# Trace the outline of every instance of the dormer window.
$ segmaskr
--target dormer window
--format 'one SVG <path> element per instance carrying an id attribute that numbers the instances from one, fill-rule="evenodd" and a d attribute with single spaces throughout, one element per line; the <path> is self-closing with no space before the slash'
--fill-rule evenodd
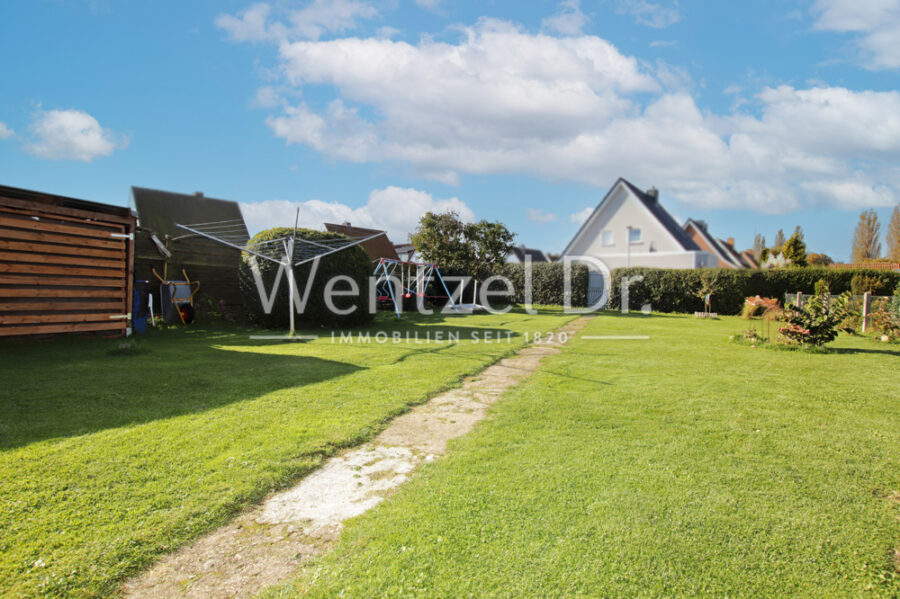
<path id="1" fill-rule="evenodd" d="M 606 230 L 601 232 L 601 244 L 604 246 L 614 246 L 614 232 L 611 230 Z"/>

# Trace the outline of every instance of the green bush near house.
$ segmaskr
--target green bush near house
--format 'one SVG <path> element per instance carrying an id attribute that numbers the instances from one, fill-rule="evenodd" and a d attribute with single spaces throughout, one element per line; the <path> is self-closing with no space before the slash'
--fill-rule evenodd
<path id="1" fill-rule="evenodd" d="M 758 295 L 784 300 L 786 294 L 799 292 L 812 295 L 819 280 L 825 281 L 831 293 L 836 295 L 853 290 L 853 277 L 866 277 L 867 282 L 882 290 L 895 288 L 900 282 L 900 273 L 888 271 L 862 270 L 845 270 L 825 268 L 808 268 L 761 270 L 709 269 L 683 270 L 644 268 L 615 269 L 612 274 L 609 307 L 615 309 L 621 308 L 621 290 L 623 277 L 644 277 L 639 281 L 633 281 L 629 286 L 629 302 L 631 309 L 649 303 L 654 311 L 688 313 L 703 310 L 703 299 L 699 293 L 704 284 L 704 276 L 708 279 L 714 276 L 716 288 L 711 297 L 711 310 L 721 314 L 740 315 L 746 297 Z"/>
<path id="2" fill-rule="evenodd" d="M 310 326 L 354 326 L 371 322 L 375 314 L 368 309 L 369 297 L 369 280 L 372 270 L 370 258 L 364 249 L 357 245 L 324 257 L 319 262 L 304 311 L 297 315 L 297 321 Z M 265 294 L 271 295 L 281 265 L 264 259 L 258 259 L 244 251 L 239 269 L 239 282 L 244 303 L 251 321 L 267 328 L 288 328 L 289 322 L 287 280 L 283 273 L 278 287 L 274 292 L 274 301 L 270 313 L 265 310 L 251 269 L 252 261 L 257 263 L 264 285 Z M 359 291 L 355 296 L 333 296 L 334 305 L 341 310 L 353 309 L 352 313 L 345 315 L 336 314 L 326 306 L 325 290 L 329 280 L 343 274 L 353 280 Z M 249 241 L 249 248 L 269 247 L 266 242 L 290 236 L 294 229 L 281 227 L 261 231 Z M 345 239 L 344 235 L 298 228 L 298 238 L 314 241 Z M 313 267 L 311 262 L 294 269 L 298 292 L 302 295 Z M 350 291 L 350 283 L 345 281 L 335 285 L 334 291 Z"/>

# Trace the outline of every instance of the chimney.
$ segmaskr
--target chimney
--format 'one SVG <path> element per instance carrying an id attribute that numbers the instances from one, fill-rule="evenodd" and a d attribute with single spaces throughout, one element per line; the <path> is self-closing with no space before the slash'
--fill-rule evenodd
<path id="1" fill-rule="evenodd" d="M 204 193 L 201 191 L 195 191 L 194 195 L 196 196 L 194 197 L 204 197 Z"/>
<path id="2" fill-rule="evenodd" d="M 655 201 L 658 201 L 659 193 L 657 189 L 658 188 L 652 187 L 648 190 L 647 190 L 646 194 Z"/>
<path id="3" fill-rule="evenodd" d="M 735 243 L 735 238 L 731 237 L 730 236 L 727 240 L 728 245 L 732 247 L 734 247 Z"/>

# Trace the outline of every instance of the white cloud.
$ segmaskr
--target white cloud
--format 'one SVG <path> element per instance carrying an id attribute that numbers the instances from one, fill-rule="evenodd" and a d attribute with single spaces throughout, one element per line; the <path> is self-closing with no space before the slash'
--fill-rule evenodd
<path id="1" fill-rule="evenodd" d="M 560 5 L 559 11 L 554 15 L 543 20 L 542 27 L 566 36 L 577 36 L 582 34 L 582 30 L 589 20 L 587 16 L 580 8 L 580 0 L 564 0 Z"/>
<path id="2" fill-rule="evenodd" d="M 348 222 L 356 226 L 386 230 L 389 238 L 396 243 L 405 242 L 418 224 L 420 218 L 427 212 L 456 211 L 462 220 L 469 222 L 474 220 L 474 212 L 459 198 L 437 199 L 427 192 L 410 188 L 388 187 L 370 192 L 366 205 L 355 209 L 345 204 L 324 202 L 319 200 L 296 202 L 284 200 L 271 200 L 254 203 L 241 203 L 241 210 L 251 234 L 276 226 L 292 226 L 298 209 L 300 209 L 300 226 L 321 230 L 325 222 L 339 223 Z"/>
<path id="3" fill-rule="evenodd" d="M 4 140 L 12 138 L 15 134 L 13 130 L 4 123 L 0 121 L 0 140 Z"/>
<path id="4" fill-rule="evenodd" d="M 528 208 L 526 211 L 526 215 L 528 220 L 539 223 L 549 223 L 557 220 L 557 215 L 552 213 L 547 212 L 541 209 Z"/>
<path id="5" fill-rule="evenodd" d="M 441 4 L 442 0 L 415 0 L 415 3 L 419 6 L 428 10 L 432 10 L 433 11 L 437 9 Z"/>
<path id="6" fill-rule="evenodd" d="M 662 29 L 672 25 L 680 20 L 681 16 L 676 3 L 672 6 L 665 6 L 643 0 L 617 0 L 617 7 L 618 12 L 631 15 L 639 23 L 652 28 Z"/>
<path id="7" fill-rule="evenodd" d="M 116 150 L 126 147 L 130 141 L 125 137 L 120 136 L 108 129 L 102 128 L 97 120 L 87 112 L 71 109 L 66 110 L 49 110 L 39 112 L 31 126 L 32 141 L 25 146 L 26 151 L 40 158 L 54 160 L 71 160 L 89 162 L 97 158 L 110 155 Z"/>
<path id="8" fill-rule="evenodd" d="M 586 221 L 594 211 L 594 207 L 586 207 L 581 210 L 571 215 L 570 216 L 570 221 L 580 225 Z"/>
<path id="9" fill-rule="evenodd" d="M 729 114 L 701 110 L 686 89 L 692 88 L 688 71 L 640 62 L 597 36 L 560 37 L 529 33 L 508 22 L 482 19 L 453 43 L 423 39 L 415 44 L 376 38 L 280 43 L 279 53 L 285 88 L 300 94 L 306 85 L 332 89 L 334 98 L 324 106 L 303 103 L 287 105 L 267 118 L 267 126 L 286 143 L 307 145 L 332 158 L 360 163 L 395 162 L 411 166 L 418 174 L 455 185 L 461 174 L 521 173 L 556 180 L 576 181 L 606 188 L 621 175 L 647 186 L 655 185 L 687 206 L 747 208 L 778 213 L 809 205 L 854 207 L 898 197 L 900 174 L 894 159 L 900 149 L 900 92 L 855 91 L 828 86 L 765 88 L 755 95 L 744 92 Z"/>
<path id="10" fill-rule="evenodd" d="M 817 18 L 814 27 L 818 30 L 857 34 L 856 42 L 862 55 L 861 59 L 865 66 L 874 69 L 900 69 L 900 46 L 897 42 L 900 37 L 900 0 L 866 0 L 862 2 L 854 0 L 816 0 L 812 9 Z"/>
<path id="11" fill-rule="evenodd" d="M 303 8 L 287 11 L 283 14 L 274 15 L 284 20 L 272 20 L 272 7 L 265 3 L 254 4 L 237 15 L 220 14 L 215 23 L 218 27 L 228 32 L 233 41 L 254 41 L 300 39 L 309 39 L 316 40 L 326 33 L 342 33 L 356 28 L 359 20 L 375 18 L 378 13 L 374 6 L 368 2 L 357 0 L 314 0 Z"/>

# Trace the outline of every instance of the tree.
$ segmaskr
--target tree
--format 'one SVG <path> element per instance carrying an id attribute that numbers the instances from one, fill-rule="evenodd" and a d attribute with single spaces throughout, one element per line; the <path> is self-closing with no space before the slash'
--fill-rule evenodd
<path id="1" fill-rule="evenodd" d="M 862 263 L 878 259 L 881 253 L 881 244 L 879 240 L 880 232 L 880 225 L 876 211 L 870 209 L 862 212 L 854 234 L 852 250 L 852 261 L 856 263 Z"/>
<path id="2" fill-rule="evenodd" d="M 512 251 L 514 236 L 502 223 L 483 220 L 477 223 L 463 223 L 455 212 L 436 214 L 428 212 L 422 218 L 416 231 L 410 238 L 417 252 L 424 260 L 436 263 L 443 267 L 459 270 L 481 280 L 490 275 L 492 271 L 505 262 L 506 256 Z"/>
<path id="3" fill-rule="evenodd" d="M 485 280 L 496 268 L 504 263 L 508 254 L 512 251 L 515 235 L 508 230 L 502 223 L 483 220 L 477 223 L 465 224 L 464 235 L 471 254 L 468 270 L 470 274 L 478 280 Z"/>
<path id="4" fill-rule="evenodd" d="M 894 209 L 891 215 L 888 231 L 886 239 L 887 243 L 887 257 L 893 262 L 900 262 L 900 203 Z"/>
<path id="5" fill-rule="evenodd" d="M 810 266 L 820 266 L 824 267 L 829 266 L 834 263 L 833 259 L 826 254 L 822 253 L 809 253 L 807 256 L 807 264 Z"/>
<path id="6" fill-rule="evenodd" d="M 451 211 L 440 214 L 428 212 L 421 218 L 417 229 L 410 239 L 417 252 L 424 260 L 438 264 L 444 268 L 466 269 L 469 255 L 465 237 L 465 225 L 459 218 L 457 213 Z"/>
<path id="7" fill-rule="evenodd" d="M 783 244 L 782 249 L 783 256 L 796 266 L 807 266 L 807 261 L 806 246 L 803 240 L 802 230 L 798 227 L 790 238 Z"/>
<path id="8" fill-rule="evenodd" d="M 774 239 L 773 245 L 771 247 L 771 254 L 776 256 L 782 253 L 782 249 L 785 242 L 785 237 L 783 229 L 779 229 Z"/>
<path id="9" fill-rule="evenodd" d="M 752 251 L 755 259 L 760 263 L 764 260 L 763 255 L 763 251 L 766 247 L 766 242 L 765 237 L 761 234 L 756 234 Z"/>

